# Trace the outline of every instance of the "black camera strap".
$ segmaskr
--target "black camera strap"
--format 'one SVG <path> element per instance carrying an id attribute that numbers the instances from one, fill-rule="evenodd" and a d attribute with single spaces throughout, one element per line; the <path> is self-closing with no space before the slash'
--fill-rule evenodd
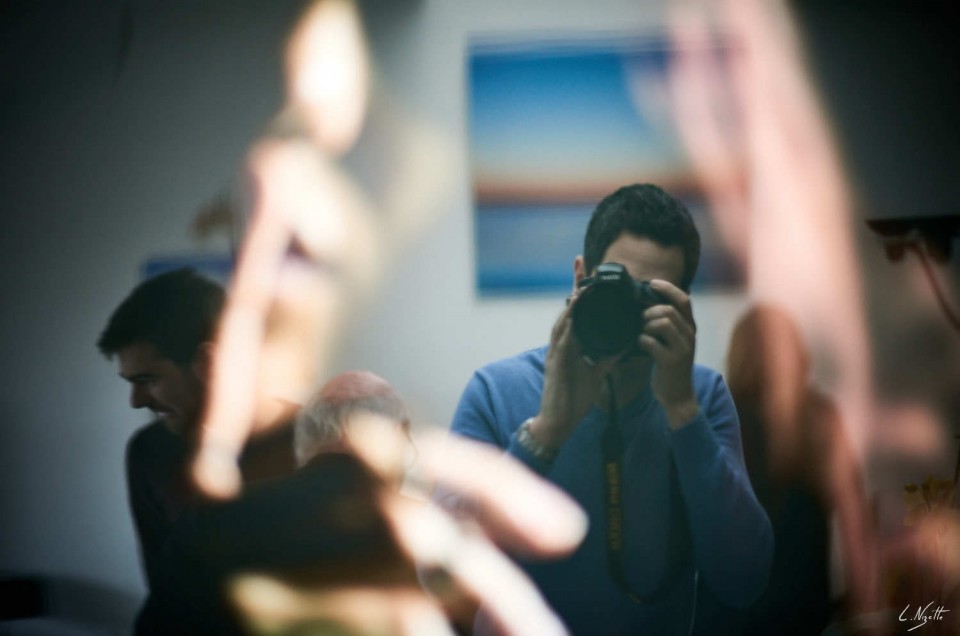
<path id="1" fill-rule="evenodd" d="M 601 440 L 602 459 L 603 463 L 607 529 L 607 556 L 609 573 L 618 586 L 630 599 L 639 604 L 655 603 L 665 597 L 669 586 L 665 584 L 651 594 L 641 595 L 631 590 L 624 573 L 624 539 L 626 535 L 623 508 L 622 468 L 623 450 L 622 430 L 619 419 L 619 411 L 612 378 L 609 374 L 606 378 L 609 396 L 608 422 Z"/>

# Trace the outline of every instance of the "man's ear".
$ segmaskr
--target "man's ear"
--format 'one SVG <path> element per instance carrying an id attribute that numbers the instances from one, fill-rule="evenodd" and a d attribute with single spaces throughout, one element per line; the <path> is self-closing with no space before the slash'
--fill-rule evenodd
<path id="1" fill-rule="evenodd" d="M 201 343 L 198 347 L 191 365 L 192 372 L 203 382 L 208 382 L 212 371 L 213 359 L 216 347 L 212 341 L 206 341 Z"/>
<path id="2" fill-rule="evenodd" d="M 574 272 L 573 291 L 576 292 L 579 282 L 588 276 L 586 269 L 584 258 L 581 254 L 575 257 L 574 264 Z"/>

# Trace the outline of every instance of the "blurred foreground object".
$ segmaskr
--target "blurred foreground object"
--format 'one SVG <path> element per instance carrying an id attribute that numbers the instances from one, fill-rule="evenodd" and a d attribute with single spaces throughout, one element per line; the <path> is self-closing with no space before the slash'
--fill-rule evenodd
<path id="1" fill-rule="evenodd" d="M 341 420 L 342 436 L 336 445 L 324 446 L 293 475 L 249 486 L 237 498 L 201 505 L 182 514 L 165 546 L 153 607 L 177 634 L 289 634 L 302 633 L 396 634 L 450 633 L 450 624 L 464 630 L 481 604 L 498 627 L 511 634 L 564 634 L 564 628 L 529 581 L 494 544 L 538 558 L 559 558 L 575 548 L 586 532 L 586 517 L 565 494 L 544 482 L 518 464 L 476 444 L 436 437 L 417 440 L 419 455 L 416 482 L 423 490 L 397 489 L 408 463 L 410 441 L 398 420 L 360 408 Z M 470 523 L 457 523 L 426 499 L 434 483 L 464 498 L 475 513 Z"/>
<path id="2" fill-rule="evenodd" d="M 384 268 L 441 212 L 437 197 L 447 189 L 447 146 L 436 130 L 395 107 L 373 79 L 372 65 L 356 4 L 348 0 L 323 0 L 311 3 L 289 39 L 285 57 L 287 102 L 248 155 L 247 174 L 249 222 L 217 339 L 220 354 L 214 362 L 211 391 L 193 475 L 201 490 L 214 497 L 234 496 L 240 487 L 231 459 L 251 432 L 269 428 L 292 414 L 291 403 L 302 404 L 331 368 L 346 325 L 372 301 Z M 342 160 L 346 151 L 386 169 L 376 173 L 376 184 L 360 184 Z M 371 122 L 357 145 L 371 96 L 375 97 Z"/>
<path id="3" fill-rule="evenodd" d="M 740 418 L 745 460 L 755 492 L 771 519 L 776 539 L 772 576 L 762 597 L 748 611 L 744 634 L 819 634 L 834 620 L 830 584 L 831 556 L 837 557 L 846 580 L 843 614 L 847 617 L 872 609 L 879 593 L 875 530 L 867 503 L 860 466 L 852 452 L 840 416 L 831 399 L 811 385 L 810 358 L 802 336 L 790 315 L 776 306 L 761 304 L 752 306 L 735 325 L 729 349 L 727 379 Z M 840 548 L 838 555 L 831 555 L 831 528 L 834 518 L 838 525 Z"/>
<path id="4" fill-rule="evenodd" d="M 440 436 L 418 441 L 420 479 L 425 483 L 435 483 L 472 501 L 477 512 L 474 529 L 464 529 L 427 501 L 398 494 L 389 486 L 380 490 L 380 502 L 405 560 L 408 576 L 416 565 L 429 596 L 415 585 L 401 589 L 377 584 L 378 577 L 357 585 L 344 585 L 342 580 L 325 588 L 307 585 L 287 590 L 286 630 L 304 621 L 336 619 L 345 633 L 450 633 L 444 610 L 461 629 L 468 628 L 475 607 L 482 604 L 506 633 L 535 635 L 567 633 L 529 581 L 495 546 L 493 542 L 543 558 L 556 558 L 569 552 L 583 538 L 587 520 L 572 501 L 522 467 L 478 445 L 450 440 Z M 403 468 L 404 453 L 398 452 L 391 457 L 384 449 L 403 450 L 406 441 L 393 422 L 375 416 L 354 418 L 348 430 L 348 444 L 388 484 Z M 234 591 L 238 602 L 252 623 L 264 626 L 264 617 L 275 620 L 274 608 L 264 608 L 264 601 L 249 595 L 249 580 L 240 579 Z M 466 478 L 460 470 L 466 465 L 473 469 Z M 329 615 L 323 614 L 324 603 L 335 610 Z M 512 492 L 507 498 L 502 495 L 507 488 Z"/>
<path id="5" fill-rule="evenodd" d="M 952 461 L 954 426 L 960 413 L 957 388 L 958 345 L 936 311 L 956 288 L 956 268 L 950 283 L 931 294 L 922 278 L 931 268 L 924 258 L 924 273 L 906 263 L 895 273 L 864 240 L 863 217 L 883 236 L 888 255 L 895 259 L 909 249 L 934 262 L 949 253 L 954 227 L 930 222 L 956 213 L 959 190 L 955 175 L 960 164 L 958 18 L 953 2 L 856 2 L 730 0 L 718 3 L 678 3 L 673 26 L 679 53 L 672 73 L 681 130 L 719 221 L 751 230 L 742 247 L 751 274 L 750 299 L 784 306 L 806 336 L 839 410 L 854 459 L 866 468 L 883 566 L 898 563 L 911 583 L 929 570 L 926 523 L 901 531 L 900 475 Z M 942 596 L 913 597 L 907 609 L 896 596 L 885 598 L 881 564 L 868 564 L 862 576 L 867 594 L 850 608 L 854 616 L 837 630 L 907 631 L 922 625 L 896 618 L 906 608 L 912 620 L 919 608 L 945 603 L 949 618 L 958 611 Z M 720 60 L 703 52 L 717 31 L 736 43 L 728 60 Z M 939 230 L 911 246 L 891 235 L 907 235 L 910 224 Z M 732 108 L 718 112 L 728 95 L 717 90 L 717 77 L 732 77 Z M 723 115 L 735 112 L 740 136 L 723 135 Z M 728 179 L 729 166 L 744 165 L 743 180 Z M 845 561 L 861 551 L 844 546 Z M 949 524 L 934 523 L 946 535 Z M 910 217 L 906 228 L 895 223 Z M 946 556 L 939 567 L 949 570 Z"/>
<path id="6" fill-rule="evenodd" d="M 287 49 L 288 105 L 273 122 L 266 137 L 255 145 L 248 158 L 248 177 L 251 190 L 251 218 L 219 331 L 210 394 L 193 476 L 203 491 L 214 497 L 236 496 L 240 485 L 233 461 L 250 431 L 271 427 L 291 414 L 279 398 L 302 403 L 331 360 L 350 299 L 363 298 L 370 290 L 375 272 L 378 237 L 366 197 L 335 160 L 356 142 L 366 113 L 369 75 L 368 55 L 356 6 L 348 0 L 322 0 L 309 6 L 291 36 Z"/>
<path id="7" fill-rule="evenodd" d="M 463 443 L 417 441 L 419 480 L 429 488 L 418 499 L 400 494 L 394 486 L 404 469 L 409 442 L 395 420 L 359 410 L 340 423 L 344 444 L 337 452 L 321 452 L 292 477 L 241 494 L 235 459 L 247 436 L 286 420 L 327 373 L 348 313 L 369 297 L 382 266 L 383 232 L 397 229 L 396 213 L 410 210 L 408 195 L 382 218 L 336 159 L 355 143 L 367 105 L 369 61 L 355 4 L 347 0 L 322 0 L 311 4 L 291 38 L 287 52 L 288 104 L 248 155 L 251 218 L 216 340 L 217 349 L 193 477 L 204 493 L 221 501 L 200 512 L 171 545 L 175 555 L 201 566 L 197 587 L 182 586 L 183 606 L 199 608 L 228 581 L 243 625 L 256 633 L 449 633 L 460 606 L 482 605 L 507 633 L 538 635 L 566 632 L 533 587 L 494 544 L 545 558 L 565 555 L 581 541 L 587 528 L 583 513 L 565 495 L 498 454 Z M 459 524 L 425 501 L 434 481 L 476 503 L 473 525 Z M 416 576 L 418 566 L 433 597 L 420 589 Z"/>
<path id="8" fill-rule="evenodd" d="M 854 451 L 858 456 L 865 446 L 871 405 L 870 356 L 861 279 L 853 232 L 853 197 L 831 127 L 804 63 L 802 44 L 787 1 L 727 0 L 717 3 L 677 2 L 670 24 L 678 54 L 671 64 L 671 79 L 679 128 L 712 210 L 716 212 L 724 236 L 750 232 L 731 247 L 740 249 L 750 272 L 749 293 L 752 298 L 782 306 L 793 315 L 817 352 L 824 354 L 826 365 L 835 370 L 836 397 Z M 719 59 L 708 45 L 721 32 L 733 43 L 727 58 Z"/>

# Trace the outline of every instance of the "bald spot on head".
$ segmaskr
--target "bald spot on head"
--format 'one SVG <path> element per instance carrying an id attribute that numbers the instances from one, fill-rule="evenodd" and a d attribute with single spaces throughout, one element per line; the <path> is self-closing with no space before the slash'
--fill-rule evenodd
<path id="1" fill-rule="evenodd" d="M 396 394 L 391 385 L 381 377 L 369 371 L 349 371 L 336 376 L 327 382 L 321 389 L 319 393 L 320 399 L 332 406 L 337 406 L 363 398 L 379 396 L 381 397 Z"/>
<path id="2" fill-rule="evenodd" d="M 389 383 L 379 376 L 368 371 L 351 371 L 337 375 L 321 387 L 300 411 L 294 423 L 294 448 L 298 463 L 302 466 L 322 451 L 334 449 L 342 443 L 344 428 L 355 414 L 365 412 L 385 417 L 395 422 L 405 434 L 409 431 L 409 416 L 404 402 Z"/>

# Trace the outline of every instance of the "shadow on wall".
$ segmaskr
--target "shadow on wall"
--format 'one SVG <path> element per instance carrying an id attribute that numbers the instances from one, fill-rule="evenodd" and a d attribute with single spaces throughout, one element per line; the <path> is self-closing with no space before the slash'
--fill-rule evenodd
<path id="1" fill-rule="evenodd" d="M 0 573 L 0 635 L 24 635 L 99 636 L 129 634 L 140 601 L 137 597 L 97 582 L 74 578 L 24 574 Z"/>

